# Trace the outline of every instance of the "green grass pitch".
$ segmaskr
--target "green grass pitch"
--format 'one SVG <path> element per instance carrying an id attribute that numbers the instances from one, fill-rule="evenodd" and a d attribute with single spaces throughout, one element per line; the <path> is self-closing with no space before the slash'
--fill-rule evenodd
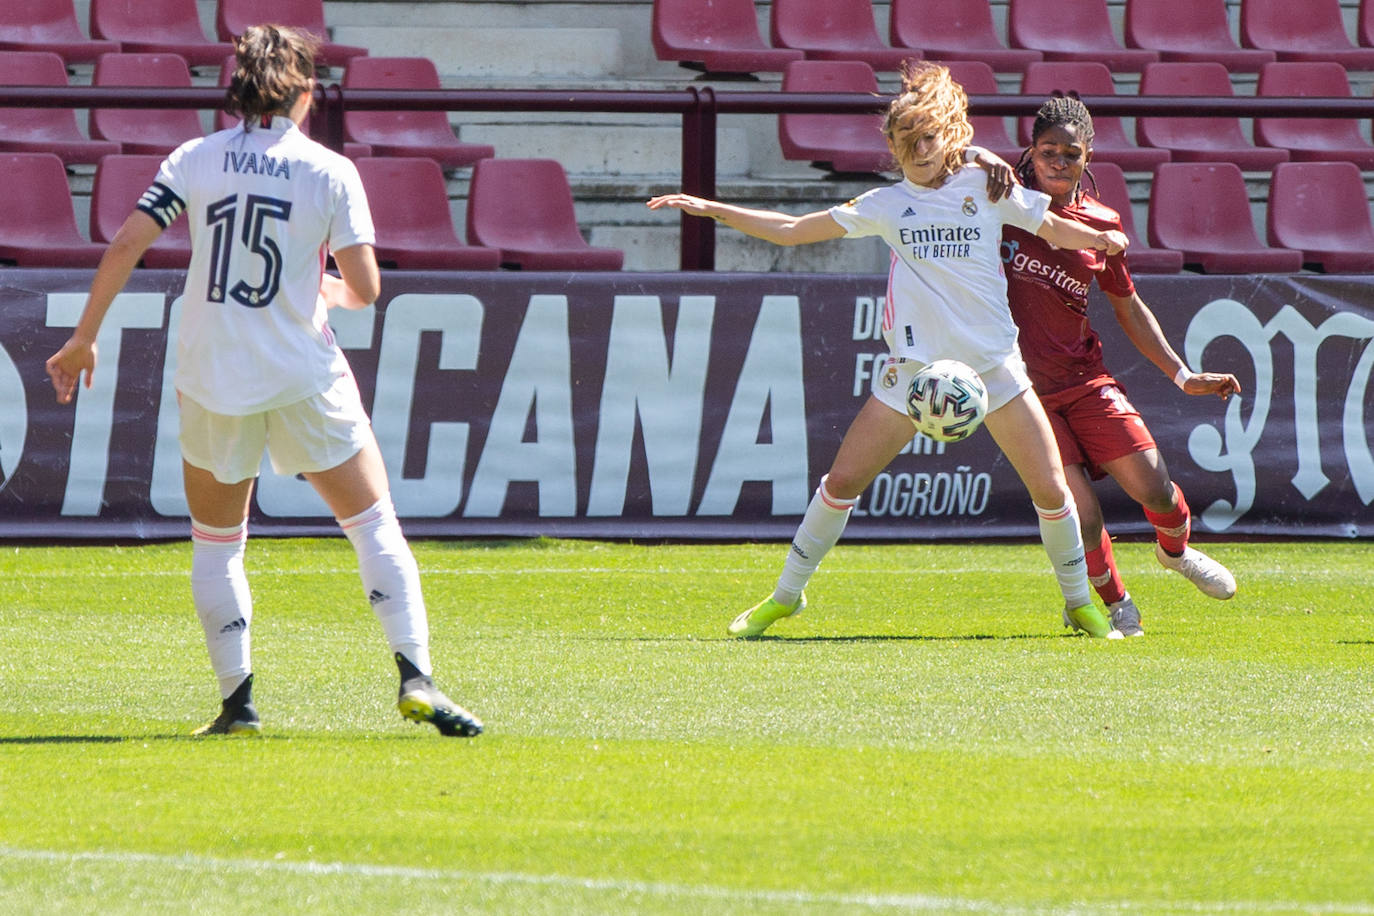
<path id="1" fill-rule="evenodd" d="M 725 624 L 772 588 L 786 545 L 616 545 L 576 541 L 418 542 L 440 686 L 487 720 L 488 733 L 474 740 L 445 739 L 395 713 L 395 673 L 344 540 L 250 541 L 260 739 L 187 738 L 219 701 L 188 592 L 189 545 L 0 547 L 0 913 L 837 913 L 1374 914 L 1374 548 L 1362 542 L 1200 544 L 1235 571 L 1241 590 L 1232 602 L 1213 602 L 1155 563 L 1149 543 L 1120 543 L 1115 552 L 1149 631 L 1144 639 L 1107 643 L 1065 636 L 1049 564 L 1038 544 L 839 545 L 809 588 L 810 608 L 754 642 L 726 639 Z"/>

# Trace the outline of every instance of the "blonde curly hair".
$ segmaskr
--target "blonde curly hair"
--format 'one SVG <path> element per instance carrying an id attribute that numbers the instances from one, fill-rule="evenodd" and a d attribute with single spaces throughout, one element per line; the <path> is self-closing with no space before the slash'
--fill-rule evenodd
<path id="1" fill-rule="evenodd" d="M 944 165 L 951 174 L 963 166 L 963 152 L 972 139 L 973 129 L 968 117 L 968 98 L 961 85 L 953 79 L 947 66 L 927 61 L 905 61 L 902 70 L 902 91 L 889 105 L 885 113 L 882 130 L 891 143 L 899 164 L 914 155 L 914 146 L 921 133 L 933 132 L 942 136 L 945 144 Z M 899 127 L 911 125 L 925 121 L 930 130 L 917 132 L 907 131 L 899 138 L 896 133 Z"/>

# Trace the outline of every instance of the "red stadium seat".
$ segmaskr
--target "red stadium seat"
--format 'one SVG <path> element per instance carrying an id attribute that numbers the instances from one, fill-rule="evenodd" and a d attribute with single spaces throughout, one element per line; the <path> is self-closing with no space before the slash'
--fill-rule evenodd
<path id="1" fill-rule="evenodd" d="M 1291 161 L 1349 161 L 1364 169 L 1374 169 L 1374 147 L 1364 137 L 1356 119 L 1274 118 L 1255 118 L 1254 129 L 1257 143 L 1289 150 Z M 1298 62 L 1281 61 L 1263 66 L 1257 86 L 1257 95 L 1276 97 L 1351 97 L 1352 91 L 1345 69 L 1338 63 L 1314 61 Z"/>
<path id="2" fill-rule="evenodd" d="M 78 232 L 66 170 L 60 158 L 53 153 L 0 153 L 0 174 L 4 179 L 0 184 L 0 261 L 12 262 L 22 267 L 55 267 L 88 268 L 96 266 L 105 251 L 105 246 L 86 241 Z"/>
<path id="3" fill-rule="evenodd" d="M 1275 51 L 1279 61 L 1330 61 L 1352 70 L 1374 70 L 1374 49 L 1354 46 L 1346 32 L 1339 0 L 1306 0 L 1298 4 L 1291 0 L 1243 0 L 1240 12 L 1240 35 L 1243 46 Z"/>
<path id="4" fill-rule="evenodd" d="M 183 143 L 204 134 L 198 113 L 192 109 L 121 109 L 92 109 L 90 117 L 90 131 L 93 137 L 120 142 L 122 153 L 166 156 Z M 192 78 L 185 59 L 173 54 L 109 54 L 97 60 L 92 82 L 93 86 L 160 87 L 192 87 Z"/>
<path id="5" fill-rule="evenodd" d="M 873 114 L 818 114 L 784 113 L 778 115 L 778 137 L 783 156 L 787 160 L 812 162 L 818 167 L 840 172 L 873 173 L 893 168 L 893 158 L 881 130 L 881 119 L 876 101 Z M 878 86 L 874 71 L 863 61 L 806 60 L 790 63 L 784 72 L 782 87 L 784 92 L 843 93 L 852 92 L 876 94 Z"/>
<path id="6" fill-rule="evenodd" d="M 0 151 L 19 152 L 50 152 L 59 156 L 66 165 L 78 163 L 93 164 L 103 156 L 120 152 L 119 144 L 109 141 L 87 139 L 80 130 L 74 110 L 50 107 L 0 108 Z M 0 51 L 0 86 L 68 86 L 66 67 L 61 57 L 52 52 Z"/>
<path id="7" fill-rule="evenodd" d="M 119 42 L 88 38 L 81 30 L 72 0 L 3 0 L 0 4 L 0 50 L 31 51 L 44 51 L 58 54 L 67 63 L 92 63 L 102 54 L 120 52 Z"/>
<path id="8" fill-rule="evenodd" d="M 111 155 L 101 161 L 95 173 L 90 202 L 90 223 L 91 237 L 94 242 L 109 243 L 157 175 L 162 157 L 154 155 Z M 141 262 L 144 267 L 185 269 L 191 260 L 191 246 L 188 218 L 182 217 L 173 222 L 146 251 Z"/>
<path id="9" fill-rule="evenodd" d="M 966 60 L 982 62 L 999 72 L 1022 72 L 1028 63 L 1044 59 L 1040 51 L 1008 48 L 999 38 L 995 30 L 988 0 L 890 0 L 889 30 L 893 46 L 921 49 L 927 58 L 943 61 Z"/>
<path id="10" fill-rule="evenodd" d="M 499 250 L 502 266 L 531 270 L 562 271 L 620 271 L 625 259 L 623 250 L 590 246 L 583 237 L 576 221 L 572 192 L 562 165 L 554 159 L 518 159 L 486 158 L 473 165 L 466 221 L 468 238 L 472 243 Z"/>
<path id="11" fill-rule="evenodd" d="M 90 18 L 92 35 L 119 42 L 123 53 L 173 53 L 184 57 L 191 67 L 216 67 L 225 55 L 233 53 L 232 44 L 208 41 L 203 31 L 194 0 L 90 0 Z"/>
<path id="12" fill-rule="evenodd" d="M 1185 264 L 1212 274 L 1296 272 L 1302 268 L 1303 255 L 1300 251 L 1266 246 L 1257 237 L 1244 178 L 1239 168 L 1232 163 L 1164 163 L 1157 168 L 1151 189 L 1148 230 L 1151 245 L 1183 251 Z"/>
<path id="13" fill-rule="evenodd" d="M 770 19 L 771 39 L 774 46 L 803 50 L 808 60 L 863 61 L 876 71 L 899 71 L 903 61 L 921 59 L 922 53 L 916 50 L 891 47 L 883 42 L 877 32 L 872 3 L 868 0 L 773 0 Z"/>
<path id="14" fill-rule="evenodd" d="M 1043 53 L 1046 61 L 1091 61 L 1101 63 L 1113 71 L 1140 71 L 1146 63 L 1160 60 L 1158 52 L 1124 47 L 1116 38 L 1112 28 L 1105 0 L 1008 0 L 1008 36 L 1011 47 L 1037 50 Z"/>
<path id="15" fill-rule="evenodd" d="M 1330 273 L 1374 272 L 1374 230 L 1362 174 L 1354 164 L 1346 162 L 1283 163 L 1275 168 L 1271 185 L 1267 224 L 1269 244 L 1302 251 L 1304 263 Z"/>
<path id="16" fill-rule="evenodd" d="M 1124 34 L 1126 46 L 1158 51 L 1162 61 L 1219 63 L 1229 71 L 1255 72 L 1264 64 L 1276 59 L 1273 51 L 1239 47 L 1230 31 L 1225 0 L 1126 0 Z"/>
<path id="17" fill-rule="evenodd" d="M 1093 162 L 1088 166 L 1092 181 L 1085 177 L 1084 184 L 1096 198 L 1119 213 L 1124 231 L 1131 243 L 1127 251 L 1128 266 L 1132 273 L 1172 274 L 1182 270 L 1184 257 L 1182 252 L 1164 248 L 1151 247 L 1137 234 L 1129 191 L 1122 169 L 1114 164 L 1106 162 Z"/>
<path id="18" fill-rule="evenodd" d="M 334 43 L 330 41 L 324 15 L 323 0 L 218 0 L 216 12 L 216 35 L 222 41 L 231 42 L 247 28 L 256 24 L 273 23 L 294 27 L 311 33 L 323 42 L 317 54 L 317 64 L 327 67 L 342 67 L 352 58 L 367 55 L 367 48 Z"/>
<path id="19" fill-rule="evenodd" d="M 1361 0 L 1358 10 L 1356 28 L 1356 42 L 1362 47 L 1374 47 L 1374 0 Z"/>
<path id="20" fill-rule="evenodd" d="M 1115 86 L 1110 72 L 1104 64 L 1096 62 L 1045 61 L 1028 65 L 1022 84 L 1022 94 L 1045 96 L 1058 91 L 1086 96 L 1115 94 Z M 1128 171 L 1148 171 L 1171 158 L 1168 151 L 1155 148 L 1134 146 L 1127 138 L 1120 118 L 1112 116 L 1094 116 L 1094 155 L 1097 160 L 1113 162 Z M 1030 144 L 1033 116 L 1018 121 L 1018 139 L 1025 144 Z"/>
<path id="21" fill-rule="evenodd" d="M 651 25 L 651 39 L 658 60 L 678 60 L 683 66 L 702 69 L 708 73 L 732 74 L 781 71 L 787 63 L 804 58 L 802 51 L 770 47 L 762 40 L 753 0 L 654 0 Z"/>
<path id="22" fill-rule="evenodd" d="M 347 111 L 344 116 L 346 140 L 367 145 L 375 156 L 426 156 L 436 160 L 444 169 L 455 169 L 495 155 L 495 148 L 489 145 L 463 142 L 457 139 L 445 113 L 441 111 L 388 110 L 358 110 Z M 440 89 L 440 80 L 436 67 L 430 59 L 422 57 L 358 57 L 351 60 L 344 71 L 342 82 L 344 88 Z"/>
<path id="23" fill-rule="evenodd" d="M 450 210 L 446 182 L 437 162 L 426 157 L 363 157 L 356 162 L 371 208 L 377 235 L 376 254 L 380 264 L 405 269 L 473 270 L 494 270 L 500 267 L 501 253 L 496 249 L 465 245 L 458 237 Z"/>
<path id="24" fill-rule="evenodd" d="M 1244 170 L 1270 171 L 1276 164 L 1289 160 L 1288 151 L 1268 147 L 1256 147 L 1243 135 L 1239 118 L 1218 117 L 1141 117 L 1136 120 L 1137 139 L 1142 145 L 1168 149 L 1174 161 L 1210 162 L 1215 161 L 1231 161 Z M 1223 64 L 1212 62 L 1164 62 L 1147 65 L 1140 84 L 1140 95 L 1216 97 L 1234 95 L 1229 75 Z"/>
<path id="25" fill-rule="evenodd" d="M 984 115 L 974 115 L 969 118 L 974 130 L 973 143 L 988 149 L 1014 166 L 1017 162 L 1023 149 L 1008 134 L 1004 118 L 1000 116 Z M 953 78 L 960 84 L 968 95 L 996 95 L 999 89 L 993 68 L 989 64 L 976 60 L 943 60 L 938 61 L 949 69 Z"/>

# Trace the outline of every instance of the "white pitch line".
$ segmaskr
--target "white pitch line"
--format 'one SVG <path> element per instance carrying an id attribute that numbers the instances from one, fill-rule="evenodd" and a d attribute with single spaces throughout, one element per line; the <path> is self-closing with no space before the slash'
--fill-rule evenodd
<path id="1" fill-rule="evenodd" d="M 953 912 L 986 913 L 1010 916 L 1017 914 L 1055 914 L 1179 912 L 1203 914 L 1301 912 L 1307 914 L 1347 914 L 1351 916 L 1374 916 L 1374 903 L 1243 901 L 1226 902 L 1121 900 L 1090 904 L 1083 902 L 1059 906 L 1020 906 L 973 899 L 916 894 L 855 894 L 739 888 L 511 872 L 492 872 L 335 862 L 235 859 L 198 856 L 106 851 L 70 852 L 0 847 L 0 859 L 47 862 L 69 865 L 91 862 L 121 865 L 143 864 L 187 870 L 223 872 L 227 870 L 325 877 L 329 876 L 434 881 L 467 881 L 499 885 L 521 885 L 570 888 L 645 896 L 836 907 L 861 907 L 919 912 Z"/>

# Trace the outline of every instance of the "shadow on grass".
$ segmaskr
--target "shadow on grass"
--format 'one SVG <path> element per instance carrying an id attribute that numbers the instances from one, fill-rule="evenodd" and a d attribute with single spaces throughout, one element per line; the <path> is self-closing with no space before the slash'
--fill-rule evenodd
<path id="1" fill-rule="evenodd" d="M 909 641 L 922 642 L 1002 640 L 1021 640 L 1071 638 L 1067 636 L 1063 637 L 1056 634 L 964 634 L 942 635 L 914 634 L 884 635 L 860 635 L 849 635 L 796 637 L 763 635 L 754 637 L 734 638 L 732 641 L 751 642 L 802 643 L 833 643 L 898 642 Z"/>

